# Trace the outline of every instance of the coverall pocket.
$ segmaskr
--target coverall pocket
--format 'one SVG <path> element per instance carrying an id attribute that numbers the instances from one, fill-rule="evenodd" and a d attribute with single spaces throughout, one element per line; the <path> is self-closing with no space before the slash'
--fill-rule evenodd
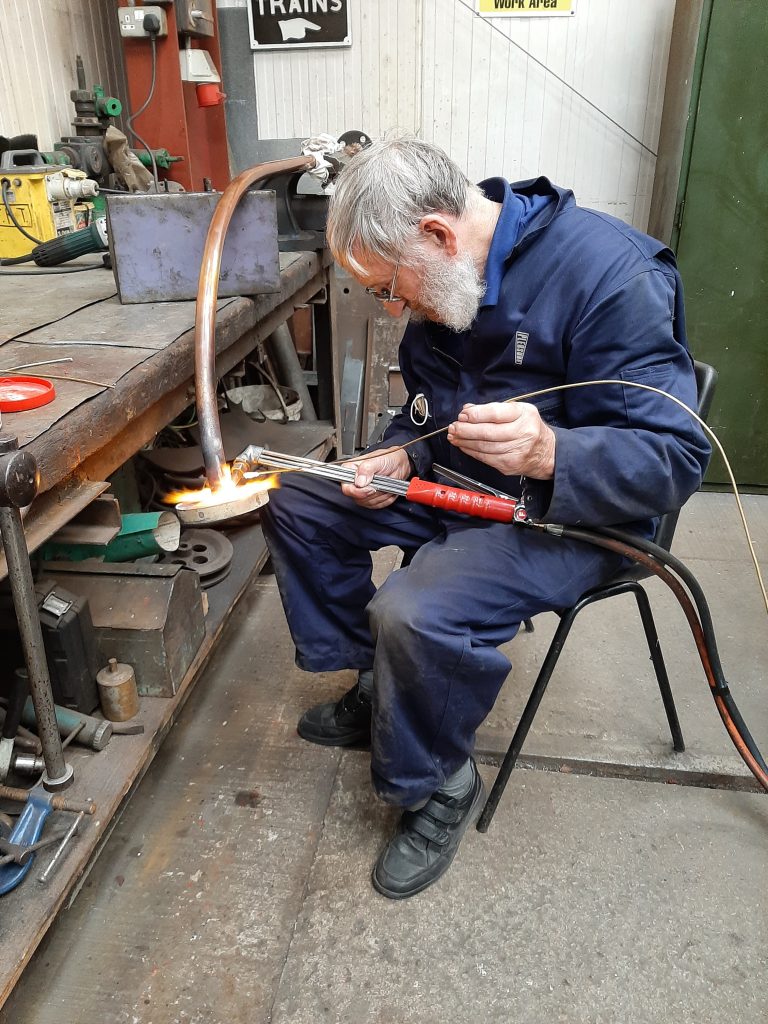
<path id="1" fill-rule="evenodd" d="M 692 439 L 695 434 L 692 418 L 675 402 L 652 391 L 635 387 L 623 388 L 627 421 L 631 427 L 659 431 L 672 431 Z M 640 384 L 679 396 L 679 389 L 674 365 L 670 361 L 647 367 L 621 371 L 621 378 L 629 383 Z"/>

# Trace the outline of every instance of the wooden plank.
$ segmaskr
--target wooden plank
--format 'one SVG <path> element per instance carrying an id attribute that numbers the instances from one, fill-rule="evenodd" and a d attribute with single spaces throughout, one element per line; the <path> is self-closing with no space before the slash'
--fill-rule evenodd
<path id="1" fill-rule="evenodd" d="M 124 305 L 114 296 L 99 303 L 96 309 L 92 307 L 77 311 L 63 319 L 25 335 L 24 341 L 31 345 L 42 343 L 53 346 L 68 346 L 74 343 L 85 346 L 102 346 L 140 348 L 157 351 L 166 347 L 195 325 L 195 302 L 159 302 Z M 234 303 L 249 301 L 245 299 L 226 298 L 218 301 L 217 313 Z"/>
<path id="2" fill-rule="evenodd" d="M 142 361 L 150 357 L 151 352 L 143 348 L 100 346 L 69 344 L 65 352 L 52 345 L 37 344 L 31 345 L 25 340 L 14 340 L 5 344 L 0 350 L 0 374 L 7 368 L 49 359 L 54 360 L 70 357 L 72 361 L 56 363 L 32 368 L 25 372 L 47 376 L 79 377 L 113 384 Z"/>
<path id="3" fill-rule="evenodd" d="M 194 331 L 187 331 L 170 346 L 154 354 L 121 379 L 117 388 L 97 395 L 87 406 L 76 408 L 52 429 L 40 435 L 28 447 L 37 460 L 41 475 L 41 490 L 50 489 L 72 474 L 76 467 L 101 451 L 104 455 L 97 465 L 111 464 L 111 473 L 194 399 L 194 388 L 190 386 L 194 371 Z M 275 295 L 263 296 L 257 301 L 246 299 L 232 300 L 219 316 L 216 335 L 219 372 L 225 372 L 251 351 L 260 337 L 264 337 L 289 316 L 295 306 L 306 302 L 324 285 L 325 277 L 316 254 L 302 253 L 283 272 L 283 290 Z"/>
<path id="4" fill-rule="evenodd" d="M 34 330 L 56 322 L 76 311 L 116 295 L 116 289 L 113 274 L 96 271 L 69 274 L 24 275 L 12 276 L 10 272 L 0 275 L 0 345 Z M 78 263 L 94 262 L 96 256 L 69 264 L 75 267 Z"/>
<path id="5" fill-rule="evenodd" d="M 25 521 L 29 550 L 35 550 L 88 502 L 71 502 L 71 496 L 92 482 L 103 491 L 107 485 L 99 483 L 119 468 L 163 427 L 195 399 L 190 370 L 181 383 L 162 394 L 153 404 L 146 406 L 118 430 L 116 414 L 105 426 L 113 428 L 102 435 L 93 432 L 94 418 L 88 417 L 89 431 L 67 431 L 65 441 L 59 436 L 57 448 L 56 436 L 62 427 L 53 430 L 51 444 L 45 446 L 42 458 L 33 442 L 29 449 L 36 455 L 41 472 L 41 493 L 35 500 Z M 219 359 L 219 372 L 226 372 L 252 350 L 260 332 L 266 336 L 289 315 L 290 309 L 317 291 L 323 279 L 319 276 L 312 279 L 285 304 L 274 311 L 255 329 L 245 332 Z M 303 442 L 320 444 L 315 433 L 332 433 L 327 424 L 307 424 L 301 423 Z M 55 476 L 65 457 L 74 459 L 66 476 Z M 0 580 L 6 573 L 4 562 L 0 561 Z M 95 442 L 95 448 L 85 456 L 91 442 Z M 52 463 L 46 462 L 45 453 L 51 454 Z"/>
<path id="6" fill-rule="evenodd" d="M 102 385 L 114 384 L 127 373 L 152 354 L 148 349 L 124 348 L 105 345 L 99 346 L 71 345 L 66 348 L 66 354 L 72 356 L 73 362 L 29 369 L 29 373 L 47 376 L 51 374 L 56 393 L 54 401 L 40 408 L 17 413 L 6 413 L 3 418 L 4 430 L 19 438 L 19 445 L 26 445 L 45 432 L 75 409 L 98 394 L 109 389 Z M 30 345 L 24 348 L 25 342 L 13 341 L 0 348 L 3 362 L 12 366 L 61 355 L 63 350 L 54 345 Z M 86 383 L 57 379 L 69 375 L 98 383 Z"/>

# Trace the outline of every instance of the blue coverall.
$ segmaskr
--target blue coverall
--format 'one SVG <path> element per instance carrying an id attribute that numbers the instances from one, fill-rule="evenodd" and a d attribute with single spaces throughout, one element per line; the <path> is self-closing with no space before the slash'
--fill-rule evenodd
<path id="1" fill-rule="evenodd" d="M 584 590 L 611 577 L 621 559 L 589 544 L 560 540 L 536 531 L 441 512 L 399 500 L 383 510 L 362 509 L 329 481 L 290 475 L 262 511 L 265 532 L 300 667 L 311 672 L 373 668 L 372 780 L 379 797 L 402 806 L 413 806 L 433 793 L 471 755 L 476 730 L 492 707 L 511 665 L 498 646 L 513 638 L 524 618 L 573 604 Z M 472 327 L 462 335 L 432 323 L 408 326 L 400 348 L 400 365 L 410 399 L 388 427 L 379 448 L 399 444 L 452 422 L 464 404 L 498 401 L 555 384 L 610 378 L 654 385 L 696 408 L 695 379 L 686 340 L 681 284 L 671 252 L 660 243 L 609 216 L 578 207 L 571 192 L 552 185 L 545 177 L 512 185 L 496 177 L 480 184 L 488 197 L 503 204 L 486 263 L 486 293 Z M 534 517 L 550 522 L 591 525 L 619 524 L 643 536 L 652 536 L 655 516 L 679 507 L 698 488 L 711 451 L 701 428 L 672 401 L 639 389 L 604 384 L 532 399 L 556 435 L 556 466 L 552 482 L 506 477 L 452 447 L 443 434 L 408 448 L 418 476 L 429 480 L 433 464 L 444 465 L 524 499 Z M 371 551 L 393 544 L 416 553 L 408 566 L 393 572 L 377 592 L 371 581 Z M 427 421 L 417 427 L 410 409 L 418 394 L 426 399 Z"/>

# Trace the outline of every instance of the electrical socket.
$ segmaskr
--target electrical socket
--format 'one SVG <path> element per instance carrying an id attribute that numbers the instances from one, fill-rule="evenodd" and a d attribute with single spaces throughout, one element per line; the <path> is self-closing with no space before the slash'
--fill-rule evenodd
<path id="1" fill-rule="evenodd" d="M 163 8 L 157 5 L 146 5 L 139 7 L 124 7 L 118 9 L 119 24 L 121 36 L 128 38 L 149 38 L 150 34 L 144 27 L 144 19 L 147 14 L 153 14 L 158 18 L 160 25 L 160 30 L 156 35 L 160 37 L 168 36 L 167 16 Z"/>

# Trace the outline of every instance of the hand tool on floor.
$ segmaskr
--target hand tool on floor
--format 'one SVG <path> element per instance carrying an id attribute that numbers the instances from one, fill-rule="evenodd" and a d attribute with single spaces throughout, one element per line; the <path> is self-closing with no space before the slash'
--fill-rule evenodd
<path id="1" fill-rule="evenodd" d="M 493 494 L 482 493 L 478 490 L 448 486 L 414 477 L 409 480 L 400 480 L 375 474 L 370 483 L 376 490 L 404 497 L 409 501 L 449 511 L 506 523 L 525 522 L 526 512 L 522 501 L 497 492 Z M 253 469 L 260 465 L 275 469 L 299 471 L 339 482 L 355 483 L 356 469 L 352 466 L 325 463 L 315 460 L 271 451 L 252 444 L 234 460 L 231 471 L 234 480 L 251 480 L 263 475 Z"/>
<path id="2" fill-rule="evenodd" d="M 6 842 L 14 852 L 14 862 L 0 864 L 0 896 L 14 889 L 23 880 L 30 868 L 34 859 L 34 851 L 29 848 L 35 847 L 40 839 L 42 830 L 48 817 L 53 810 L 71 810 L 79 815 L 87 813 L 92 814 L 95 810 L 95 805 L 91 802 L 82 803 L 72 802 L 53 795 L 45 790 L 41 784 L 28 791 L 12 789 L 8 787 L 0 786 L 0 799 L 13 799 L 25 802 L 25 806 L 16 824 Z M 25 848 L 31 855 L 25 858 Z"/>

